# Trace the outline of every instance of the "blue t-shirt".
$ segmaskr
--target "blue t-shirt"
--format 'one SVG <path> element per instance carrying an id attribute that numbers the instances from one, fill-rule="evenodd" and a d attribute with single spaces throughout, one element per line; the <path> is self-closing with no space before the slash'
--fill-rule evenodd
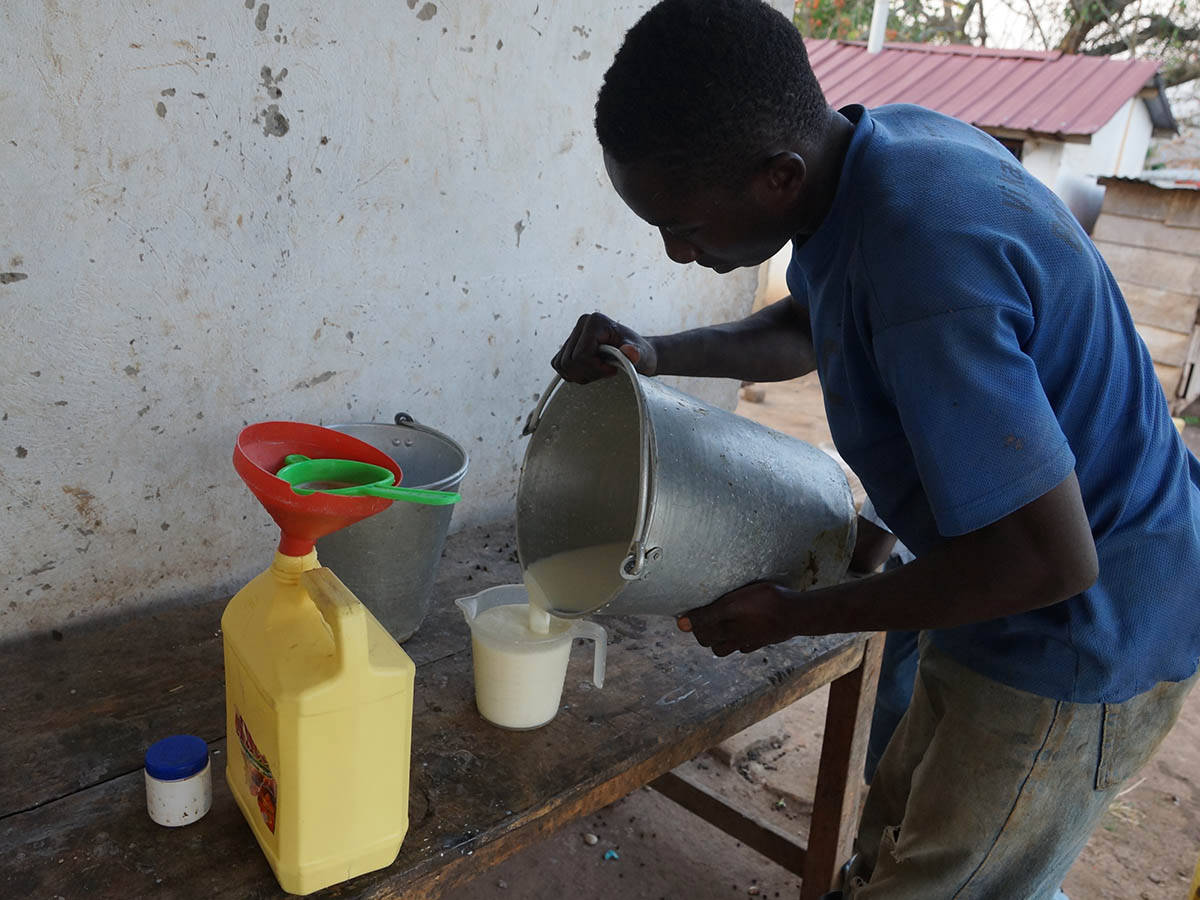
<path id="1" fill-rule="evenodd" d="M 797 302 L 807 302 L 829 425 L 838 451 L 861 479 L 880 516 L 917 556 L 944 540 L 993 523 L 1049 491 L 1075 470 L 1097 548 L 1100 578 L 1092 588 L 1062 603 L 1014 616 L 933 632 L 936 645 L 967 666 L 1016 688 L 1062 700 L 1118 703 L 1164 680 L 1183 680 L 1195 671 L 1200 653 L 1200 463 L 1188 452 L 1172 423 L 1149 356 L 1114 279 L 1093 244 L 1063 204 L 992 138 L 967 124 L 912 105 L 890 105 L 869 112 L 859 105 L 841 110 L 856 125 L 831 210 L 817 232 L 794 249 L 786 280 Z"/>

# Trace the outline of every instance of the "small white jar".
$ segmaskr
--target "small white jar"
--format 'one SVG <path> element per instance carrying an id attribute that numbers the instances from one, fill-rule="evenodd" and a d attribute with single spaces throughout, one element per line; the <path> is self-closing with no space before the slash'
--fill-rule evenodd
<path id="1" fill-rule="evenodd" d="M 211 765 L 207 745 L 201 738 L 189 735 L 174 735 L 157 742 L 148 749 L 145 756 L 145 774 L 147 809 L 152 820 L 161 825 L 175 827 L 191 824 L 204 816 L 211 809 L 212 795 Z"/>

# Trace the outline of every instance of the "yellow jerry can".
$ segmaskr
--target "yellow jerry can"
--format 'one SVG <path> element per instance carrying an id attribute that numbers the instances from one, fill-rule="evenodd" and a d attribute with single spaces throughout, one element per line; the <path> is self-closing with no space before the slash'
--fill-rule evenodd
<path id="1" fill-rule="evenodd" d="M 299 557 L 276 552 L 272 565 L 233 596 L 222 617 L 226 681 L 227 731 L 227 782 L 283 890 L 304 895 L 394 862 L 407 830 L 414 664 L 386 630 L 328 568 L 320 568 L 314 549 Z"/>

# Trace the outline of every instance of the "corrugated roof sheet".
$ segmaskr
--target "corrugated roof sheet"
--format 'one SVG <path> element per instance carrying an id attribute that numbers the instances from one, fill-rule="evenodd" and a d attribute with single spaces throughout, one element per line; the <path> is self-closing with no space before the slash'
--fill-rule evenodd
<path id="1" fill-rule="evenodd" d="M 1128 100 L 1147 87 L 1156 88 L 1155 76 L 1160 64 L 1147 60 L 1115 60 L 1110 58 L 1035 51 L 981 48 L 962 45 L 886 44 L 878 54 L 867 54 L 865 43 L 808 38 L 806 44 L 812 66 L 831 106 L 838 107 L 855 102 L 871 107 L 894 102 L 915 103 L 970 122 L 978 127 L 1068 137 L 1091 136 L 1110 120 Z M 1156 128 L 1173 128 L 1175 124 L 1156 121 Z"/>
<path id="2" fill-rule="evenodd" d="M 1181 189 L 1200 190 L 1200 169 L 1162 169 L 1158 170 L 1145 170 L 1137 176 L 1111 176 L 1098 179 L 1101 184 L 1107 184 L 1111 182 L 1132 182 L 1150 184 L 1162 189 Z"/>

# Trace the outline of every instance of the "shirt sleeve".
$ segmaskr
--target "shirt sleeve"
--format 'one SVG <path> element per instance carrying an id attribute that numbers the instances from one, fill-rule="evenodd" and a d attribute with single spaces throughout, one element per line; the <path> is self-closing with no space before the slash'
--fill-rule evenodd
<path id="1" fill-rule="evenodd" d="M 1031 315 L 1008 306 L 987 304 L 945 311 L 889 327 L 874 335 L 874 353 L 880 379 L 896 408 L 939 532 L 948 537 L 975 531 L 1019 509 L 1061 483 L 1073 469 L 1076 461 L 1041 383 L 1035 363 L 1022 349 L 1022 339 L 1034 327 Z"/>

